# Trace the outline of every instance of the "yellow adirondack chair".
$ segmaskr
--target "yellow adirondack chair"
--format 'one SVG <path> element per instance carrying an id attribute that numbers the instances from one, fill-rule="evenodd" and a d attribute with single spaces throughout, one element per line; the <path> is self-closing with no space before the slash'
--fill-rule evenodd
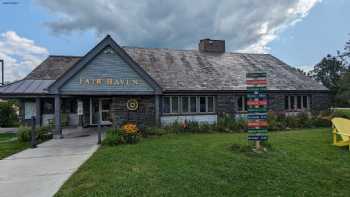
<path id="1" fill-rule="evenodd" d="M 334 118 L 330 121 L 332 121 L 333 143 L 336 146 L 349 146 L 349 152 L 350 150 L 350 120 L 343 118 Z M 337 141 L 337 136 L 338 134 L 341 138 L 341 140 Z"/>

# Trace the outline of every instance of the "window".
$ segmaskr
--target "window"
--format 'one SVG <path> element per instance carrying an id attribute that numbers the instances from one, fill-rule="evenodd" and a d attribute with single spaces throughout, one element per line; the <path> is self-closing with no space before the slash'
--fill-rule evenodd
<path id="1" fill-rule="evenodd" d="M 200 104 L 200 112 L 206 112 L 206 97 L 199 97 L 200 102 L 199 100 Z"/>
<path id="2" fill-rule="evenodd" d="M 181 98 L 182 108 L 182 112 L 184 113 L 188 113 L 189 111 L 189 97 L 184 96 L 184 97 Z"/>
<path id="3" fill-rule="evenodd" d="M 214 96 L 169 96 L 163 98 L 163 113 L 167 114 L 168 113 L 178 114 L 199 113 L 214 113 L 215 111 L 215 103 Z"/>
<path id="4" fill-rule="evenodd" d="M 196 103 L 197 103 L 196 99 L 197 101 L 196 97 L 192 97 L 194 96 L 190 97 L 190 111 L 191 113 L 195 113 L 197 110 L 197 106 Z"/>
<path id="5" fill-rule="evenodd" d="M 310 98 L 309 100 L 309 96 L 305 95 L 298 95 L 296 96 L 293 95 L 289 96 L 285 96 L 285 110 L 292 111 L 301 111 L 309 109 L 310 103 L 309 105 Z"/>
<path id="6" fill-rule="evenodd" d="M 303 108 L 306 108 L 307 110 L 308 106 L 308 96 L 303 96 Z"/>
<path id="7" fill-rule="evenodd" d="M 289 102 L 290 104 L 289 100 L 289 96 L 285 96 L 285 109 L 288 110 L 290 105 Z"/>
<path id="8" fill-rule="evenodd" d="M 53 100 L 44 100 L 43 103 L 42 113 L 45 114 L 53 114 L 54 112 L 54 105 Z"/>
<path id="9" fill-rule="evenodd" d="M 214 98 L 212 97 L 207 97 L 208 101 L 208 110 L 206 111 L 210 112 L 214 112 Z"/>
<path id="10" fill-rule="evenodd" d="M 247 101 L 246 96 L 242 95 L 243 96 L 239 96 L 237 101 L 238 107 L 238 111 L 244 112 L 242 111 L 247 111 Z"/>
<path id="11" fill-rule="evenodd" d="M 177 96 L 173 96 L 172 98 L 171 96 L 171 110 L 172 108 L 171 112 L 174 113 L 178 113 L 179 111 L 179 100 Z"/>
<path id="12" fill-rule="evenodd" d="M 297 109 L 302 109 L 302 98 L 301 100 L 302 97 L 301 96 L 297 96 Z"/>
<path id="13" fill-rule="evenodd" d="M 25 115 L 25 119 L 30 119 L 33 117 L 31 116 L 36 116 L 36 106 L 35 102 L 25 102 L 24 108 L 26 109 L 24 109 Z"/>
<path id="14" fill-rule="evenodd" d="M 166 113 L 170 113 L 170 97 L 164 97 L 163 102 L 163 112 Z"/>

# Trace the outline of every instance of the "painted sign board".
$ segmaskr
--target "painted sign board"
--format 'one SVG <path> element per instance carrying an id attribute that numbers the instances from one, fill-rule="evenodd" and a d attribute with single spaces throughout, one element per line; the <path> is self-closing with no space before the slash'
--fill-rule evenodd
<path id="1" fill-rule="evenodd" d="M 263 141 L 268 140 L 267 131 L 268 122 L 267 121 L 267 107 L 268 103 L 266 91 L 267 89 L 267 81 L 266 77 L 267 77 L 266 73 L 246 73 L 246 82 L 248 94 L 247 96 L 248 116 L 247 114 L 248 122 L 248 140 L 253 141 Z"/>

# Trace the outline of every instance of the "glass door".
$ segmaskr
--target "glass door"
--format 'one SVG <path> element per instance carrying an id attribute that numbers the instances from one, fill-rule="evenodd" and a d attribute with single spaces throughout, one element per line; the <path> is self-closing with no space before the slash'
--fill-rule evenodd
<path id="1" fill-rule="evenodd" d="M 102 118 L 102 124 L 112 124 L 111 115 L 111 106 L 112 100 L 110 99 L 100 99 L 100 114 Z"/>
<path id="2" fill-rule="evenodd" d="M 99 116 L 101 117 L 101 124 L 106 125 L 112 124 L 111 113 L 111 107 L 112 99 L 104 98 L 92 98 L 90 101 L 90 124 L 93 125 L 97 125 Z"/>

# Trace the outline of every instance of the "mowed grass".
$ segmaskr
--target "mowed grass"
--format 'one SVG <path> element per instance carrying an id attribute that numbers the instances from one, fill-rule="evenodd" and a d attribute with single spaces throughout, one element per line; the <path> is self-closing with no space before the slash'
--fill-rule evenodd
<path id="1" fill-rule="evenodd" d="M 113 147 L 101 147 L 65 184 L 55 196 L 191 196 L 201 197 L 206 196 L 350 196 L 350 153 L 347 148 L 340 148 L 332 146 L 330 129 L 309 129 L 304 130 L 270 133 L 270 142 L 272 146 L 268 153 L 258 155 L 235 152 L 230 148 L 232 144 L 247 144 L 246 134 L 225 134 L 221 133 L 211 134 L 187 134 L 169 135 L 148 139 L 143 139 L 140 143 L 133 145 L 124 145 Z"/>
<path id="2" fill-rule="evenodd" d="M 2 159 L 27 148 L 30 146 L 29 143 L 23 143 L 19 142 L 14 138 L 16 138 L 16 134 L 8 133 L 2 133 L 4 134 L 0 134 L 0 159 Z"/>

